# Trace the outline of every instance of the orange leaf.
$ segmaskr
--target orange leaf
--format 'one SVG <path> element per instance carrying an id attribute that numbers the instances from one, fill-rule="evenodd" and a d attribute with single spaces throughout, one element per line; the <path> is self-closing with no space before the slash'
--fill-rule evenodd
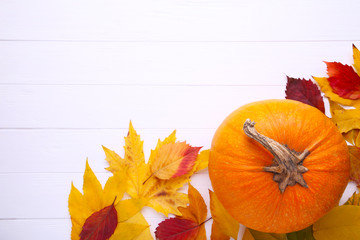
<path id="1" fill-rule="evenodd" d="M 227 211 L 223 206 L 215 194 L 215 193 L 209 190 L 210 198 L 210 208 L 213 219 L 213 228 L 215 227 L 221 231 L 226 236 L 233 237 L 231 238 L 236 239 L 238 235 L 239 229 L 239 222 L 236 221 Z M 214 234 L 218 235 L 220 234 L 216 234 L 216 232 L 212 231 L 212 235 Z M 213 239 L 217 239 L 219 238 L 215 238 Z"/>
<path id="2" fill-rule="evenodd" d="M 334 93 L 338 94 L 339 96 L 347 99 L 351 99 L 355 100 L 360 98 L 360 77 L 354 70 L 351 66 L 342 64 L 337 62 L 326 62 L 327 66 L 327 71 L 329 76 L 328 80 L 332 89 Z"/>
<path id="3" fill-rule="evenodd" d="M 355 146 L 349 146 L 350 162 L 351 166 L 350 179 L 354 181 L 357 185 L 360 185 L 360 148 L 359 148 Z"/>
<path id="4" fill-rule="evenodd" d="M 205 221 L 205 220 L 207 216 L 207 207 L 204 201 L 204 200 L 198 191 L 190 184 L 189 185 L 188 193 L 189 199 L 189 204 L 186 208 L 182 207 L 178 208 L 182 215 L 182 216 L 178 218 L 187 219 L 197 223 L 200 224 Z"/>
<path id="5" fill-rule="evenodd" d="M 154 160 L 151 165 L 151 170 L 153 175 L 161 179 L 169 179 L 177 177 L 186 174 L 193 169 L 194 164 L 199 151 L 201 147 L 192 147 L 184 142 L 176 142 L 174 143 L 168 143 L 160 147 Z"/>
<path id="6" fill-rule="evenodd" d="M 187 219 L 173 218 L 169 218 L 160 223 L 156 229 L 155 234 L 156 238 L 160 240 L 181 240 L 186 239 L 190 240 L 192 239 L 196 239 L 199 231 L 199 224 Z"/>
<path id="7" fill-rule="evenodd" d="M 83 226 L 82 230 L 80 234 L 80 240 L 106 240 L 111 237 L 115 230 L 117 226 L 118 222 L 117 216 L 117 212 L 113 202 L 113 204 L 93 213 L 90 217 L 87 218 Z"/>

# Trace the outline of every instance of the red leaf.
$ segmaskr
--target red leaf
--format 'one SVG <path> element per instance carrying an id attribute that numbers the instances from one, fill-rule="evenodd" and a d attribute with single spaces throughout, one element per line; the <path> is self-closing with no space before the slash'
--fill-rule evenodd
<path id="1" fill-rule="evenodd" d="M 160 240 L 179 240 L 188 239 L 186 240 L 196 239 L 197 236 L 199 231 L 199 227 L 200 225 L 192 221 L 187 219 L 174 218 L 170 218 L 161 222 L 156 229 L 155 234 L 156 238 Z"/>
<path id="2" fill-rule="evenodd" d="M 301 79 L 297 79 L 289 77 L 287 77 L 286 94 L 286 99 L 290 99 L 302 102 L 309 105 L 313 106 L 317 108 L 324 113 L 325 113 L 325 109 L 323 99 L 320 91 L 316 84 L 315 84 L 310 80 Z"/>
<path id="3" fill-rule="evenodd" d="M 360 77 L 354 70 L 351 66 L 342 64 L 337 62 L 325 62 L 327 65 L 327 70 L 329 78 L 328 79 L 330 85 L 334 93 L 338 94 L 339 96 L 347 99 L 351 99 L 355 100 L 360 98 Z"/>
<path id="4" fill-rule="evenodd" d="M 106 240 L 110 238 L 114 232 L 116 228 L 118 223 L 117 212 L 113 202 L 113 204 L 93 213 L 90 217 L 87 218 L 83 226 L 82 230 L 80 234 L 80 240 Z"/>

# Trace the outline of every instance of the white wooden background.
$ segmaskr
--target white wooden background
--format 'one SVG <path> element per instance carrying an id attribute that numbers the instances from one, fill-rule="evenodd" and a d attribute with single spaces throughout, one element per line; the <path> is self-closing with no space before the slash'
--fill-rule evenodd
<path id="1" fill-rule="evenodd" d="M 216 128 L 229 113 L 245 103 L 268 98 L 284 98 L 286 76 L 306 78 L 313 76 L 326 76 L 326 67 L 323 61 L 335 61 L 352 64 L 352 43 L 360 47 L 360 2 L 344 0 L 253 1 L 237 0 L 34 0 L 0 0 L 0 186 L 0 239 L 50 239 L 59 240 L 70 239 L 71 225 L 67 208 L 67 200 L 72 180 L 77 188 L 82 188 L 82 177 L 87 156 L 92 168 L 103 183 L 109 175 L 103 168 L 107 166 L 101 144 L 122 154 L 125 137 L 130 119 L 144 141 L 146 157 L 155 145 L 158 138 L 164 138 L 176 128 L 179 140 L 187 140 L 191 145 L 209 148 L 212 136 Z M 207 172 L 205 171 L 193 177 L 193 183 L 209 203 L 207 188 L 211 188 Z M 152 232 L 163 217 L 150 209 L 145 209 L 144 213 L 151 225 Z M 349 193 L 354 190 L 354 186 L 350 186 Z"/>

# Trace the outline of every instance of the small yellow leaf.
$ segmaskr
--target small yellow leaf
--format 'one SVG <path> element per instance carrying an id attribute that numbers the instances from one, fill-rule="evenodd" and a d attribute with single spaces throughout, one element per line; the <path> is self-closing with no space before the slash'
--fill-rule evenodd
<path id="1" fill-rule="evenodd" d="M 340 240 L 344 239 L 353 240 L 360 239 L 360 206 L 346 205 L 336 207 L 318 221 L 314 223 L 313 228 L 313 234 L 316 240 Z"/>
<path id="2" fill-rule="evenodd" d="M 180 211 L 182 215 L 180 218 L 186 219 L 190 220 L 199 224 L 203 223 L 206 219 L 207 215 L 207 207 L 204 201 L 204 200 L 198 191 L 190 184 L 189 185 L 188 194 L 189 200 L 189 204 L 186 208 L 182 207 L 179 207 L 179 211 Z"/>
<path id="3" fill-rule="evenodd" d="M 353 45 L 353 53 L 354 63 L 354 67 L 358 74 L 360 74 L 360 51 L 355 47 L 357 46 Z"/>
<path id="4" fill-rule="evenodd" d="M 209 149 L 201 151 L 199 154 L 198 154 L 194 168 L 195 168 L 195 172 L 197 172 L 204 169 L 208 167 L 209 157 L 210 151 Z"/>
<path id="5" fill-rule="evenodd" d="M 238 235 L 239 229 L 239 222 L 236 221 L 227 211 L 223 206 L 215 194 L 215 193 L 209 190 L 210 198 L 210 208 L 213 219 L 213 222 L 217 224 L 222 232 L 228 236 L 234 238 L 232 239 L 236 239 Z"/>
<path id="6" fill-rule="evenodd" d="M 352 106 L 357 107 L 355 106 L 360 106 L 360 99 L 356 100 L 346 99 L 341 97 L 333 92 L 327 78 L 313 77 L 319 86 L 321 90 L 325 95 L 327 97 L 331 100 L 347 106 Z"/>
<path id="7" fill-rule="evenodd" d="M 159 148 L 156 156 L 150 167 L 153 175 L 161 179 L 168 179 L 180 176 L 188 173 L 192 170 L 195 163 L 196 158 L 200 149 L 199 147 L 192 147 L 184 142 L 167 143 L 160 148 Z"/>

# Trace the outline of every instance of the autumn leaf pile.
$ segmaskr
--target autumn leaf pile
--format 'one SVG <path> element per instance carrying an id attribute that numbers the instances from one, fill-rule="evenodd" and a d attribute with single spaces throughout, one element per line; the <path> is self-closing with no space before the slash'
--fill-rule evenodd
<path id="1" fill-rule="evenodd" d="M 72 184 L 68 202 L 72 225 L 71 240 L 103 240 L 130 239 L 141 240 L 153 239 L 148 223 L 140 211 L 146 206 L 150 207 L 164 215 L 164 220 L 158 225 L 154 234 L 156 239 L 179 240 L 185 239 L 206 240 L 205 224 L 212 223 L 210 236 L 212 240 L 218 240 L 237 239 L 240 230 L 239 225 L 226 210 L 213 192 L 209 189 L 210 206 L 206 206 L 203 198 L 197 190 L 190 184 L 191 176 L 195 173 L 207 167 L 209 150 L 200 151 L 202 147 L 193 147 L 186 143 L 177 141 L 175 131 L 163 140 L 158 140 L 156 147 L 151 151 L 148 161 L 145 160 L 142 141 L 130 122 L 128 134 L 125 138 L 124 154 L 123 158 L 114 151 L 104 147 L 105 158 L 108 163 L 107 170 L 112 173 L 103 187 L 86 161 L 83 183 L 82 193 Z M 354 62 L 353 66 L 335 62 L 325 62 L 327 67 L 327 77 L 312 77 L 316 81 L 287 77 L 286 98 L 303 102 L 317 108 L 325 114 L 327 105 L 323 102 L 328 102 L 330 117 L 348 143 L 351 163 L 351 180 L 360 186 L 360 52 L 353 44 L 353 54 Z M 322 218 L 306 229 L 296 232 L 284 234 L 277 234 L 265 233 L 246 228 L 242 240 L 323 240 L 360 239 L 360 194 L 355 192 L 344 205 L 336 207 Z M 188 186 L 188 194 L 180 191 L 183 186 Z M 207 215 L 209 207 L 211 216 Z"/>

